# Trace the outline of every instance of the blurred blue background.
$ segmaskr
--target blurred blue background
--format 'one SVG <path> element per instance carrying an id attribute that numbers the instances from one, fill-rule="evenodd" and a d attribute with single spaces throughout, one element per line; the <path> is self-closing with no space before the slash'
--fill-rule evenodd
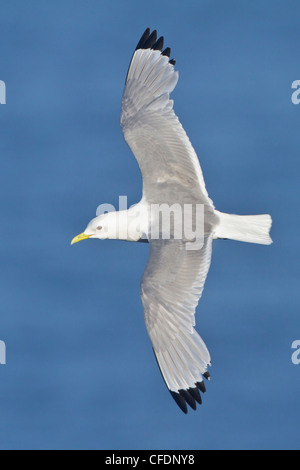
<path id="1" fill-rule="evenodd" d="M 299 448 L 299 423 L 300 367 L 291 363 L 291 343 L 300 338 L 299 294 L 299 233 L 300 107 L 291 103 L 291 83 L 299 78 L 300 8 L 299 1 L 246 1 L 235 0 L 159 1 L 33 0 L 29 2 L 11 0 L 0 5 L 0 78 L 7 84 L 7 104 L 0 106 L 0 199 L 1 221 L 0 337 L 7 345 L 7 366 L 0 366 L 0 449 L 292 449 Z M 197 315 L 197 325 L 210 350 L 213 360 L 212 377 L 202 408 L 183 416 L 167 391 L 158 371 L 144 324 L 138 285 L 148 258 L 148 245 L 113 241 L 89 241 L 70 247 L 70 240 L 84 229 L 100 203 L 118 204 L 118 195 L 128 195 L 129 205 L 141 198 L 142 183 L 137 163 L 125 143 L 119 126 L 120 102 L 128 64 L 139 37 L 148 25 L 163 34 L 176 60 L 181 79 L 173 95 L 176 110 L 198 154 L 210 194 L 219 210 L 242 214 L 271 213 L 274 220 L 272 234 L 275 244 L 269 247 L 232 242 L 214 242 L 213 263 Z"/>

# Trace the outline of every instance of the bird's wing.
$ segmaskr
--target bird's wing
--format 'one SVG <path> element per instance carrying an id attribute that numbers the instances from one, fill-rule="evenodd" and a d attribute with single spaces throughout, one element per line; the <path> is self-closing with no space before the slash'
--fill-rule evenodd
<path id="1" fill-rule="evenodd" d="M 147 29 L 141 39 L 133 55 L 128 71 L 122 103 L 121 125 L 125 139 L 135 156 L 141 169 L 143 180 L 143 196 L 149 202 L 165 202 L 165 191 L 167 191 L 168 203 L 172 203 L 178 200 L 178 194 L 183 192 L 189 201 L 194 200 L 213 207 L 213 203 L 208 196 L 198 158 L 188 138 L 173 109 L 173 101 L 169 99 L 169 95 L 176 86 L 178 79 L 178 73 L 174 69 L 175 60 L 170 60 L 170 48 L 163 49 L 163 37 L 157 38 L 157 33 Z"/>
<path id="2" fill-rule="evenodd" d="M 186 401 L 194 410 L 196 407 L 196 401 L 201 404 L 201 399 L 199 391 L 205 392 L 203 377 L 208 378 L 209 374 L 207 369 L 210 364 L 210 355 L 203 341 L 194 328 L 195 322 L 195 310 L 201 296 L 211 261 L 212 245 L 212 234 L 205 236 L 204 247 L 200 250 L 189 250 L 183 240 L 150 240 L 150 254 L 147 266 L 142 279 L 141 288 L 141 295 L 144 308 L 146 326 L 152 343 L 155 355 L 163 377 L 173 397 L 183 411 L 187 412 Z"/>

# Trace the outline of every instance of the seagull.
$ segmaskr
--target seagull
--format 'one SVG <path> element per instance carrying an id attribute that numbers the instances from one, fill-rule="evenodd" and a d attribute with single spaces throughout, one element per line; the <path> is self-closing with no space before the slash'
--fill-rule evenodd
<path id="1" fill-rule="evenodd" d="M 211 262 L 213 239 L 227 239 L 267 245 L 272 243 L 269 233 L 273 222 L 270 215 L 241 216 L 217 211 L 208 195 L 199 161 L 195 151 L 173 108 L 173 101 L 169 98 L 178 81 L 178 73 L 175 69 L 175 60 L 170 58 L 170 47 L 164 48 L 164 37 L 158 37 L 156 29 L 152 32 L 147 27 L 134 52 L 128 69 L 122 101 L 121 126 L 124 136 L 140 167 L 143 183 L 143 194 L 140 202 L 127 210 L 103 213 L 91 220 L 84 232 L 74 238 L 71 244 L 87 239 L 115 239 L 149 243 L 149 259 L 141 281 L 141 295 L 146 326 L 161 374 L 173 398 L 183 412 L 187 413 L 188 405 L 195 410 L 197 404 L 202 404 L 202 394 L 206 392 L 204 380 L 210 380 L 211 357 L 207 347 L 195 328 L 195 312 L 202 293 Z M 198 231 L 192 230 L 188 236 L 183 230 L 176 233 L 177 226 L 189 222 L 194 228 L 198 212 L 202 229 Z M 174 210 L 167 213 L 169 231 L 163 227 L 161 213 L 152 209 L 163 205 Z M 176 218 L 176 211 L 181 211 L 181 216 Z M 182 216 L 186 207 L 187 217 Z"/>

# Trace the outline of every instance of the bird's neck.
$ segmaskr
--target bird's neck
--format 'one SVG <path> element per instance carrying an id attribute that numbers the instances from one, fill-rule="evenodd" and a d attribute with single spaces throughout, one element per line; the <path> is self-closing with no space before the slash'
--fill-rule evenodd
<path id="1" fill-rule="evenodd" d="M 139 241 L 144 239 L 147 240 L 148 224 L 148 213 L 146 207 L 141 203 L 139 203 L 127 210 L 115 212 L 116 230 L 116 238 L 121 240 L 132 241 Z"/>

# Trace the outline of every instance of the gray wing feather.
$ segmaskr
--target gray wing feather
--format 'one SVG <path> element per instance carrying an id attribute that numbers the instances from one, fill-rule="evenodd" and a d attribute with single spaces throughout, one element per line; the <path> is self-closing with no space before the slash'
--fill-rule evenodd
<path id="1" fill-rule="evenodd" d="M 187 249 L 186 240 L 150 240 L 150 255 L 141 285 L 141 295 L 144 308 L 146 325 L 161 372 L 173 397 L 184 412 L 186 412 L 186 402 L 195 409 L 195 400 L 201 403 L 199 390 L 204 391 L 203 376 L 208 377 L 207 368 L 210 363 L 210 355 L 203 341 L 194 328 L 195 324 L 195 310 L 201 296 L 211 260 L 212 232 L 209 228 L 210 219 L 214 212 L 214 206 L 208 195 L 198 158 L 181 124 L 173 109 L 173 102 L 169 96 L 177 84 L 179 74 L 174 69 L 175 60 L 169 60 L 170 49 L 161 52 L 163 45 L 163 37 L 157 41 L 156 30 L 152 34 L 148 28 L 141 39 L 132 59 L 128 72 L 122 102 L 121 126 L 126 141 L 134 154 L 141 169 L 143 180 L 143 200 L 146 204 L 161 203 L 173 204 L 178 202 L 182 205 L 188 203 L 205 204 L 205 212 L 208 216 L 206 224 L 204 247 L 200 250 Z"/>
<path id="2" fill-rule="evenodd" d="M 173 391 L 194 387 L 197 382 L 202 382 L 202 377 L 210 363 L 210 355 L 204 343 L 194 328 L 195 324 L 195 310 L 201 296 L 211 261 L 212 235 L 205 237 L 205 243 L 201 250 L 187 250 L 184 242 L 180 240 L 151 240 L 149 260 L 142 279 L 141 288 L 141 295 L 144 308 L 145 320 L 148 332 L 163 376 L 169 389 Z"/>
<path id="3" fill-rule="evenodd" d="M 137 160 L 143 176 L 143 190 L 144 198 L 149 202 L 158 202 L 162 201 L 172 203 L 176 198 L 176 191 L 182 189 L 186 196 L 213 207 L 213 203 L 208 196 L 198 158 L 188 138 L 173 109 L 173 102 L 169 97 L 170 92 L 174 89 L 178 80 L 178 73 L 170 63 L 168 57 L 161 55 L 160 51 L 139 49 L 135 52 L 129 71 L 122 101 L 121 126 L 126 140 Z"/>

